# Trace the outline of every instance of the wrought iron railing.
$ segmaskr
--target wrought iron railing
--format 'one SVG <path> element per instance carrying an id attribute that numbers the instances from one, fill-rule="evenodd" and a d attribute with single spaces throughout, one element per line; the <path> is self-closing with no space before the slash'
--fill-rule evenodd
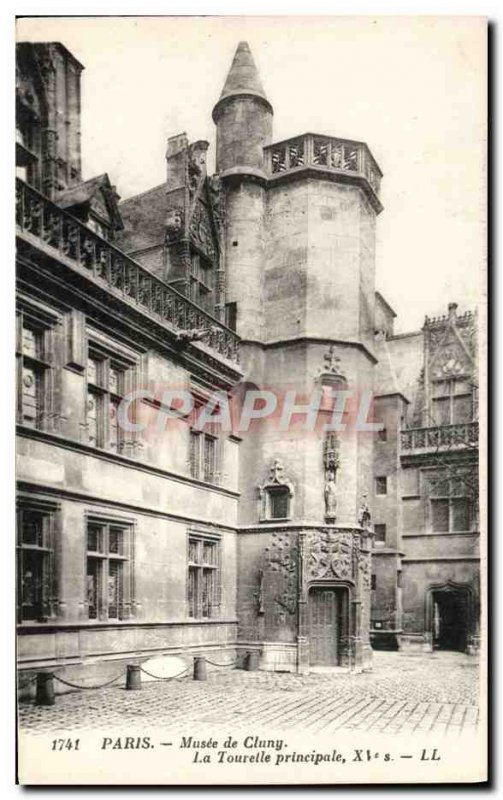
<path id="1" fill-rule="evenodd" d="M 299 137 L 268 146 L 264 149 L 266 161 L 266 170 L 272 176 L 308 166 L 320 167 L 337 172 L 349 173 L 365 178 L 375 194 L 379 195 L 382 174 L 368 147 L 365 143 L 311 134 L 305 134 Z"/>
<path id="2" fill-rule="evenodd" d="M 158 278 L 121 251 L 31 187 L 17 178 L 16 185 L 16 223 L 20 231 L 38 239 L 107 287 L 138 306 L 142 310 L 154 315 L 178 330 L 191 331 L 207 331 L 203 342 L 229 360 L 238 362 L 238 336 L 216 319 L 198 307 L 175 289 Z"/>
<path id="3" fill-rule="evenodd" d="M 473 422 L 433 427 L 405 429 L 401 431 L 401 451 L 447 449 L 463 447 L 474 448 L 478 447 L 478 422 Z"/>

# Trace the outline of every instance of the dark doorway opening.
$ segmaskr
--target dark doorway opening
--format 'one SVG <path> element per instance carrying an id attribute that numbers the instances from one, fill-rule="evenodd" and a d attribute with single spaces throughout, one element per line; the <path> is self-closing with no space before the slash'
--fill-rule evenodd
<path id="1" fill-rule="evenodd" d="M 325 587 L 314 587 L 310 589 L 308 607 L 309 615 L 310 666 L 336 666 L 341 664 L 345 655 L 345 644 L 347 636 L 348 610 L 348 604 L 347 591 L 340 587 L 329 586 Z"/>
<path id="2" fill-rule="evenodd" d="M 432 592 L 432 624 L 433 648 L 441 650 L 465 651 L 467 645 L 469 622 L 469 606 L 467 590 L 459 589 L 445 589 Z"/>

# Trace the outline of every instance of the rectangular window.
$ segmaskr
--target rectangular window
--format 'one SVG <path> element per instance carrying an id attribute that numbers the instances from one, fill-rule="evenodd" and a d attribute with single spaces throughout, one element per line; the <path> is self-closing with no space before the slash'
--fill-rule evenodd
<path id="1" fill-rule="evenodd" d="M 237 324 L 237 302 L 228 302 L 225 307 L 226 319 L 226 323 L 227 327 L 236 332 Z"/>
<path id="2" fill-rule="evenodd" d="M 122 620 L 130 615 L 132 600 L 132 530 L 130 526 L 114 522 L 97 521 L 89 521 L 87 529 L 87 598 L 89 619 L 100 620 Z"/>
<path id="3" fill-rule="evenodd" d="M 469 503 L 467 498 L 451 498 L 452 531 L 468 531 L 471 527 Z"/>
<path id="4" fill-rule="evenodd" d="M 18 511 L 18 573 L 17 577 L 18 601 L 18 621 L 35 621 L 42 622 L 52 615 L 52 607 L 54 591 L 53 559 L 54 549 L 53 539 L 54 511 L 23 504 Z"/>
<path id="5" fill-rule="evenodd" d="M 371 574 L 371 589 L 374 590 L 375 590 L 377 585 L 376 580 L 376 574 Z"/>
<path id="6" fill-rule="evenodd" d="M 47 410 L 46 403 L 47 380 L 51 365 L 48 359 L 48 338 L 50 332 L 49 326 L 41 322 L 28 312 L 22 311 L 19 316 L 18 323 L 19 327 L 17 352 L 18 372 L 18 421 L 22 424 L 32 428 L 41 428 L 43 422 L 44 414 Z"/>
<path id="7" fill-rule="evenodd" d="M 86 372 L 87 384 L 87 395 L 86 422 L 88 443 L 93 446 L 105 448 L 121 453 L 125 437 L 118 421 L 118 412 L 125 390 L 127 368 L 131 365 L 120 362 L 107 354 L 99 352 L 91 343 L 89 347 Z"/>
<path id="8" fill-rule="evenodd" d="M 433 400 L 434 404 L 433 415 L 435 425 L 439 426 L 451 424 L 451 402 L 450 398 L 437 398 Z"/>
<path id="9" fill-rule="evenodd" d="M 289 517 L 289 489 L 285 486 L 279 486 L 276 488 L 272 487 L 268 489 L 270 510 L 270 519 L 284 519 Z"/>
<path id="10" fill-rule="evenodd" d="M 219 609 L 219 539 L 202 535 L 190 534 L 188 544 L 188 574 L 187 579 L 188 613 L 190 618 L 208 618 L 217 616 Z"/>
<path id="11" fill-rule="evenodd" d="M 204 480 L 208 482 L 214 482 L 216 471 L 216 439 L 212 436 L 203 433 L 204 439 L 203 438 L 204 446 Z"/>
<path id="12" fill-rule="evenodd" d="M 207 433 L 191 430 L 189 443 L 190 451 L 189 456 L 191 477 L 211 483 L 217 484 L 219 480 L 219 454 L 218 441 L 217 437 Z"/>
<path id="13" fill-rule="evenodd" d="M 457 475 L 449 476 L 442 472 L 429 475 L 426 486 L 429 493 L 430 513 L 430 527 L 433 532 L 466 532 L 472 530 L 476 520 L 475 510 L 476 502 L 476 486 L 472 486 L 472 480 L 473 476 L 471 472 L 467 471 Z"/>
<path id="14" fill-rule="evenodd" d="M 191 273 L 189 283 L 189 296 L 192 301 L 209 313 L 213 313 L 215 304 L 215 295 L 214 291 L 215 281 L 215 270 L 212 263 L 207 259 L 193 251 L 191 255 Z"/>
<path id="15" fill-rule="evenodd" d="M 467 423 L 473 421 L 473 394 L 472 387 L 468 381 L 462 378 L 434 382 L 432 388 L 433 395 L 432 404 L 432 413 L 435 425 L 439 426 L 444 425 Z"/>
<path id="16" fill-rule="evenodd" d="M 471 422 L 473 417 L 472 408 L 472 400 L 471 396 L 460 396 L 453 398 L 453 409 L 452 418 L 453 424 L 463 423 L 467 423 Z"/>
<path id="17" fill-rule="evenodd" d="M 379 523 L 374 525 L 375 541 L 384 543 L 386 539 L 386 524 Z"/>
<path id="18" fill-rule="evenodd" d="M 387 430 L 385 427 L 378 431 L 378 440 L 382 442 L 386 442 L 387 440 Z"/>
<path id="19" fill-rule="evenodd" d="M 375 491 L 376 495 L 383 495 L 387 494 L 387 476 L 378 476 L 375 480 Z"/>
<path id="20" fill-rule="evenodd" d="M 449 517 L 449 499 L 436 499 L 431 501 L 431 512 L 432 530 L 439 532 L 445 532 L 450 530 Z"/>

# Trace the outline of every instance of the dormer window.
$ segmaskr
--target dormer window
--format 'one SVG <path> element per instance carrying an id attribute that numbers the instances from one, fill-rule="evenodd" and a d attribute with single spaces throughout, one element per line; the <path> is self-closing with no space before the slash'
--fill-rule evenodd
<path id="1" fill-rule="evenodd" d="M 191 256 L 191 268 L 189 288 L 189 299 L 208 313 L 213 313 L 215 304 L 215 271 L 212 264 L 208 259 L 193 250 Z"/>
<path id="2" fill-rule="evenodd" d="M 467 423 L 472 421 L 473 417 L 473 395 L 472 388 L 468 380 L 464 378 L 453 378 L 448 380 L 436 381 L 433 384 L 432 408 L 434 423 L 439 426 L 444 425 Z"/>
<path id="3" fill-rule="evenodd" d="M 97 234 L 103 238 L 108 240 L 110 237 L 110 231 L 109 226 L 106 225 L 96 217 L 94 215 L 90 214 L 86 224 L 92 230 Z"/>

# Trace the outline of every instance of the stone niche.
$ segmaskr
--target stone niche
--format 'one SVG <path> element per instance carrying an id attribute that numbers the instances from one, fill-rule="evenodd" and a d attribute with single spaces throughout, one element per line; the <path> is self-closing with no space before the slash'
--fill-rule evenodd
<path id="1" fill-rule="evenodd" d="M 370 535 L 359 526 L 347 527 L 328 525 L 306 528 L 286 527 L 269 532 L 268 545 L 264 548 L 257 592 L 257 616 L 262 635 L 261 669 L 307 673 L 313 667 L 339 667 L 359 671 L 370 667 L 372 655 L 369 639 L 370 615 L 371 551 Z"/>

